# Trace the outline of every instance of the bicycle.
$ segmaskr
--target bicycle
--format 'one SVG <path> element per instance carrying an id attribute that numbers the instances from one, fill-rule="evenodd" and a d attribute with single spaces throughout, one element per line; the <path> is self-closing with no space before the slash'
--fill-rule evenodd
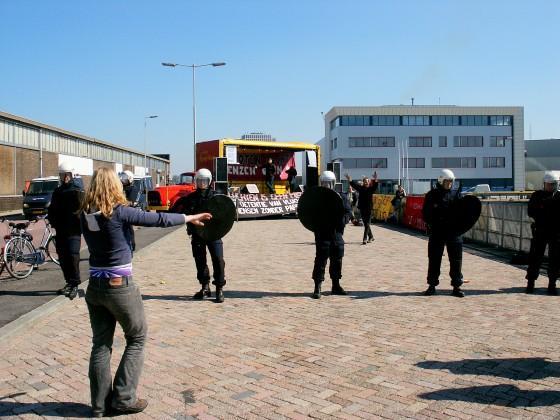
<path id="1" fill-rule="evenodd" d="M 58 256 L 56 252 L 56 238 L 48 222 L 45 218 L 46 227 L 39 247 L 36 249 L 32 242 L 33 238 L 27 230 L 31 222 L 17 223 L 10 222 L 9 225 L 11 229 L 10 234 L 6 235 L 5 239 L 9 239 L 5 244 L 2 256 L 4 266 L 10 275 L 18 279 L 23 279 L 31 275 L 32 271 L 42 264 L 48 259 L 59 265 Z M 33 221 L 37 222 L 38 218 Z"/>

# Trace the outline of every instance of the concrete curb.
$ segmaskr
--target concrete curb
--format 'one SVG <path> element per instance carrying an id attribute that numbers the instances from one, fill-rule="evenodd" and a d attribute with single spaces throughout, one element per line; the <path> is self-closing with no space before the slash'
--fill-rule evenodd
<path id="1" fill-rule="evenodd" d="M 26 314 L 7 324 L 0 328 L 0 341 L 3 341 L 10 337 L 15 335 L 23 329 L 34 324 L 55 311 L 63 305 L 71 302 L 66 296 L 59 296 L 34 309 Z M 167 234 L 159 239 L 147 245 L 134 254 L 136 255 L 140 255 L 148 251 L 162 240 L 168 236 Z M 84 292 L 88 285 L 89 281 L 85 281 L 80 284 L 79 298 L 83 298 L 85 296 Z M 181 227 L 169 233 L 170 235 Z"/>
<path id="2" fill-rule="evenodd" d="M 15 334 L 24 328 L 32 324 L 55 311 L 59 307 L 66 303 L 67 299 L 65 296 L 59 296 L 34 309 L 26 314 L 7 324 L 0 328 L 0 340 L 2 341 Z M 86 285 L 87 283 L 81 283 Z"/>

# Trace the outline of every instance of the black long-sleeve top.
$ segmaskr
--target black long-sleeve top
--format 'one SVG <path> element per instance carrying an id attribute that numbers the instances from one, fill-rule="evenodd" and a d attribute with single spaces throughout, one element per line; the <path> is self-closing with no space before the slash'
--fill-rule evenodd
<path id="1" fill-rule="evenodd" d="M 81 235 L 81 230 L 80 219 L 78 213 L 84 193 L 81 187 L 72 180 L 69 183 L 63 184 L 56 188 L 52 195 L 51 203 L 48 209 L 48 218 L 50 223 L 56 231 L 57 235 L 61 236 L 77 236 Z"/>
<path id="2" fill-rule="evenodd" d="M 208 188 L 206 189 L 198 189 L 181 200 L 181 210 L 184 214 L 188 215 L 192 215 L 203 212 L 207 211 L 207 202 L 216 194 L 216 192 Z M 191 223 L 187 223 L 187 232 L 191 235 L 196 235 L 196 231 L 193 227 Z"/>
<path id="3" fill-rule="evenodd" d="M 358 203 L 357 207 L 363 212 L 371 212 L 373 206 L 373 202 L 372 198 L 373 194 L 377 191 L 378 187 L 378 182 L 374 181 L 368 186 L 361 185 L 356 181 L 351 181 L 350 184 L 359 194 L 358 199 Z"/>
<path id="4" fill-rule="evenodd" d="M 535 220 L 535 227 L 539 230 L 552 233 L 559 234 L 560 218 L 560 192 L 553 193 L 542 190 L 537 190 L 531 196 L 528 205 L 528 215 Z"/>
<path id="5" fill-rule="evenodd" d="M 426 194 L 422 210 L 423 218 L 426 223 L 430 226 L 431 230 L 434 234 L 448 234 L 452 225 L 453 215 L 450 210 L 452 203 L 456 200 L 460 199 L 460 196 L 454 191 L 444 189 L 439 183 L 437 186 Z"/>
<path id="6" fill-rule="evenodd" d="M 276 171 L 275 165 L 267 163 L 265 166 L 265 175 L 266 179 L 270 179 L 271 178 L 275 175 Z"/>

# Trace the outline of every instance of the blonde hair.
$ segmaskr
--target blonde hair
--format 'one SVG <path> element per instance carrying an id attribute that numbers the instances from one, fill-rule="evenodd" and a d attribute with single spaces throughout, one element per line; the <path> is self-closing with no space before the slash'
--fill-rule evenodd
<path id="1" fill-rule="evenodd" d="M 115 206 L 120 204 L 123 205 L 128 203 L 124 194 L 122 184 L 115 171 L 109 168 L 101 167 L 94 173 L 90 184 L 85 194 L 80 210 L 86 212 L 95 211 L 99 210 L 107 219 L 111 217 Z"/>

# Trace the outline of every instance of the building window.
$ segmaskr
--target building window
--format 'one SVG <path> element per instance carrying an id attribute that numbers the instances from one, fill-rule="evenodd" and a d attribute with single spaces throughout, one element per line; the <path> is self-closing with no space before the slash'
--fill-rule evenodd
<path id="1" fill-rule="evenodd" d="M 399 126 L 400 124 L 400 116 L 386 115 L 388 116 L 371 116 L 371 124 L 369 125 L 376 126 Z"/>
<path id="2" fill-rule="evenodd" d="M 458 126 L 460 121 L 459 120 L 459 116 L 451 116 L 440 115 L 436 116 L 432 116 L 431 119 L 431 125 L 436 126 Z"/>
<path id="3" fill-rule="evenodd" d="M 490 116 L 489 121 L 490 119 L 490 125 L 493 126 L 511 126 L 512 124 L 512 116 Z"/>
<path id="4" fill-rule="evenodd" d="M 447 147 L 447 136 L 439 136 L 439 147 Z"/>
<path id="5" fill-rule="evenodd" d="M 483 136 L 454 136 L 454 147 L 483 147 Z"/>
<path id="6" fill-rule="evenodd" d="M 431 147 L 432 145 L 432 137 L 409 137 L 409 147 Z"/>
<path id="7" fill-rule="evenodd" d="M 337 148 L 337 139 L 336 137 L 332 139 L 331 138 L 330 145 L 330 150 L 333 150 Z"/>
<path id="8" fill-rule="evenodd" d="M 508 136 L 491 136 L 490 139 L 490 147 L 505 147 L 506 144 L 505 144 L 507 140 L 512 140 L 512 137 Z"/>
<path id="9" fill-rule="evenodd" d="M 330 121 L 330 130 L 333 130 L 334 129 L 336 125 L 336 120 L 337 120 L 336 118 Z"/>
<path id="10" fill-rule="evenodd" d="M 369 116 L 341 116 L 340 119 L 340 125 L 343 126 L 359 126 L 370 125 L 370 120 Z"/>
<path id="11" fill-rule="evenodd" d="M 402 167 L 405 168 L 425 168 L 425 158 L 403 158 L 402 161 Z"/>
<path id="12" fill-rule="evenodd" d="M 405 126 L 426 126 L 430 125 L 430 117 L 428 116 L 403 116 L 402 119 L 402 125 Z"/>
<path id="13" fill-rule="evenodd" d="M 348 159 L 343 159 L 343 166 L 345 169 L 362 168 L 387 168 L 387 158 L 350 158 Z"/>
<path id="14" fill-rule="evenodd" d="M 484 126 L 488 125 L 488 116 L 481 116 L 469 115 L 467 116 L 461 116 L 461 124 L 459 125 L 468 126 Z"/>
<path id="15" fill-rule="evenodd" d="M 483 167 L 486 168 L 505 168 L 505 157 L 484 157 L 483 160 Z"/>
<path id="16" fill-rule="evenodd" d="M 395 137 L 349 137 L 349 147 L 395 147 Z"/>
<path id="17" fill-rule="evenodd" d="M 444 157 L 442 158 L 432 158 L 432 168 L 476 168 L 476 157 Z"/>

